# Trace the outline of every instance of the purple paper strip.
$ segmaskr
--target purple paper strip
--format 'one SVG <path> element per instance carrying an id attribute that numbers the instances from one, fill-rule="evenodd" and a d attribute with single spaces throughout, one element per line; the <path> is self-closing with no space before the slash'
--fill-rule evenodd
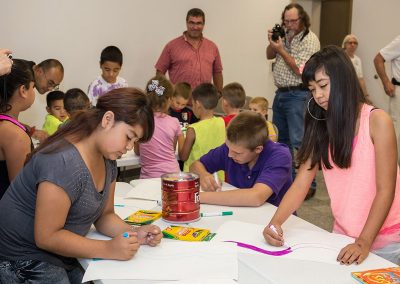
<path id="1" fill-rule="evenodd" d="M 288 248 L 283 250 L 277 251 L 269 251 L 256 246 L 240 242 L 234 241 L 224 241 L 227 242 L 236 243 L 237 245 L 237 246 L 252 250 L 260 253 L 269 255 L 274 256 L 282 256 L 291 253 L 292 251 L 291 247 Z"/>

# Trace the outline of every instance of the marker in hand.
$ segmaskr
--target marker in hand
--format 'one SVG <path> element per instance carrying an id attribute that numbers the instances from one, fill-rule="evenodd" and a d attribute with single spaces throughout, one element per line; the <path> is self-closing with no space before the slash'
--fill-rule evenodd
<path id="1" fill-rule="evenodd" d="M 277 234 L 279 235 L 279 234 L 276 228 L 272 223 L 269 227 L 269 228 Z M 290 247 L 285 241 L 283 244 L 283 246 Z"/>
<path id="2" fill-rule="evenodd" d="M 213 175 L 214 179 L 218 185 L 220 187 L 215 191 L 221 191 L 221 187 L 217 172 L 214 172 Z"/>

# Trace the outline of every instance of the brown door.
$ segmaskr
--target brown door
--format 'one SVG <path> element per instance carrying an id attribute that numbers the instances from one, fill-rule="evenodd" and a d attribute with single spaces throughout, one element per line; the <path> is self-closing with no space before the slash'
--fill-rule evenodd
<path id="1" fill-rule="evenodd" d="M 341 46 L 343 39 L 346 35 L 350 33 L 351 29 L 352 0 L 322 0 L 321 3 L 320 30 L 320 37 L 321 47 L 329 45 L 336 45 Z"/>

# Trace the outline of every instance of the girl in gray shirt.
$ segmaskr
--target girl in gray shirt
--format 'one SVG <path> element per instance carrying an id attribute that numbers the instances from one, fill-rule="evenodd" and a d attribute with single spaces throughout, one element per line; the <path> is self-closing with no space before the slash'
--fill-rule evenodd
<path id="1" fill-rule="evenodd" d="M 159 228 L 153 225 L 145 226 L 135 229 L 128 225 L 114 213 L 114 194 L 117 171 L 115 160 L 132 148 L 135 141 L 146 142 L 151 138 L 154 128 L 153 114 L 145 96 L 140 90 L 133 88 L 114 89 L 99 99 L 96 108 L 81 112 L 71 122 L 51 136 L 33 152 L 26 164 L 0 201 L 0 283 L 9 283 L 33 281 L 29 283 L 81 283 L 83 272 L 75 258 L 99 258 L 123 260 L 131 259 L 142 244 L 154 246 L 160 242 L 162 234 Z M 109 241 L 93 240 L 85 237 L 93 223 L 100 233 L 111 237 Z M 129 232 L 129 238 L 123 237 L 123 232 Z"/>

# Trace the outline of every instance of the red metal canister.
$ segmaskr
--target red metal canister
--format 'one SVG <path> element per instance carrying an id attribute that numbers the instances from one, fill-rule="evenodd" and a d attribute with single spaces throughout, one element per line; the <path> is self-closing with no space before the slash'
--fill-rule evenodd
<path id="1" fill-rule="evenodd" d="M 166 222 L 180 223 L 184 223 L 196 221 L 200 219 L 200 211 L 199 192 L 200 184 L 198 175 L 192 173 L 181 172 L 175 173 L 165 174 L 161 176 L 162 184 L 162 217 Z"/>

